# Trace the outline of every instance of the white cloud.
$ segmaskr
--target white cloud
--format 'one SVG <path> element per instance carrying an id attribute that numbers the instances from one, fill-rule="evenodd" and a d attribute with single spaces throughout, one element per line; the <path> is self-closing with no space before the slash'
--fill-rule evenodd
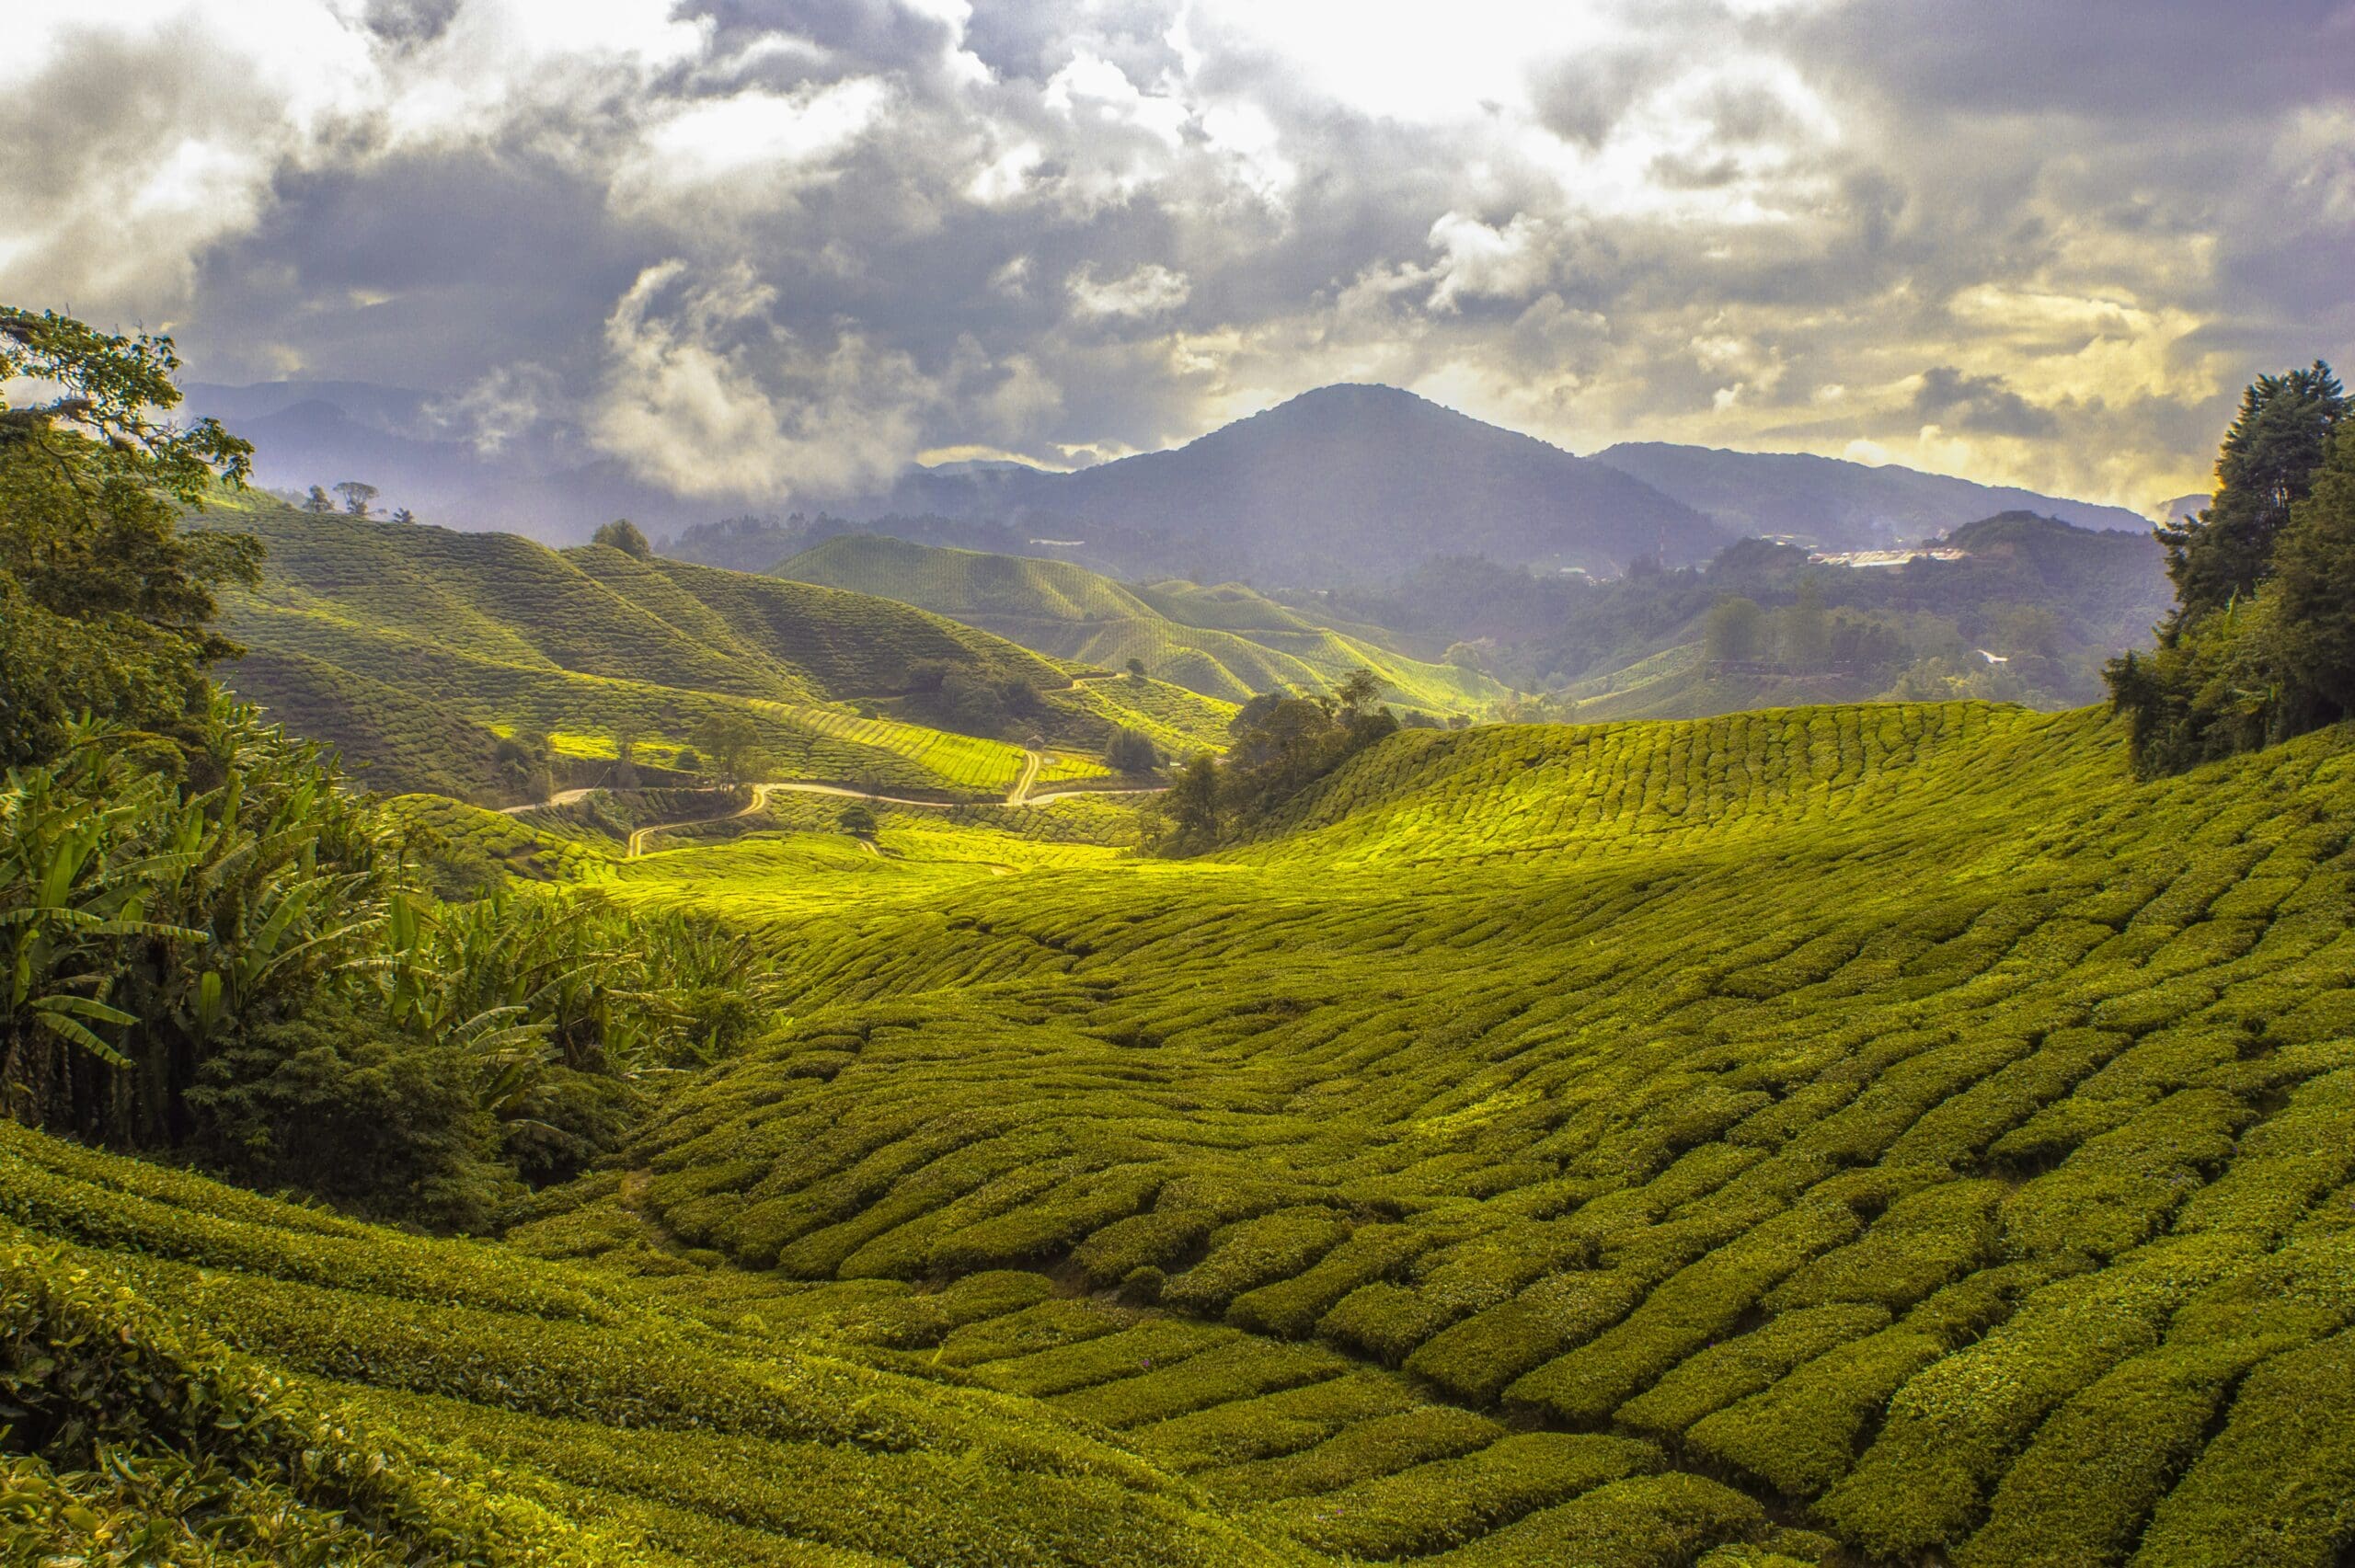
<path id="1" fill-rule="evenodd" d="M 550 368 L 532 362 L 498 367 L 453 396 L 430 400 L 424 411 L 438 434 L 446 432 L 470 443 L 480 456 L 492 456 L 566 410 L 561 378 Z"/>
<path id="2" fill-rule="evenodd" d="M 1191 113 L 1182 100 L 1171 95 L 1147 92 L 1134 85 L 1119 65 L 1084 48 L 1048 80 L 1042 100 L 1046 108 L 1075 121 L 1116 124 L 1145 131 L 1173 149 L 1178 145 Z"/>
<path id="3" fill-rule="evenodd" d="M 831 350 L 814 350 L 772 324 L 776 293 L 741 264 L 698 278 L 684 260 L 672 259 L 646 269 L 616 303 L 605 325 L 606 374 L 588 423 L 592 441 L 643 478 L 687 495 L 780 498 L 802 493 L 838 494 L 878 484 L 904 465 L 922 446 L 922 416 L 941 395 L 905 355 L 873 346 L 863 333 L 844 326 Z"/>
<path id="4" fill-rule="evenodd" d="M 1097 281 L 1092 267 L 1084 268 L 1071 277 L 1067 285 L 1076 314 L 1085 318 L 1144 318 L 1164 315 L 1186 303 L 1192 288 L 1186 275 L 1157 264 L 1145 264 L 1117 279 Z"/>
<path id="5" fill-rule="evenodd" d="M 612 199 L 617 211 L 635 215 L 657 215 L 690 224 L 709 216 L 714 204 L 733 210 L 768 210 L 811 183 L 833 177 L 840 157 L 856 146 L 884 116 L 891 95 L 886 84 L 874 78 L 855 77 L 787 94 L 753 89 L 678 106 L 645 128 L 612 177 Z"/>
<path id="6" fill-rule="evenodd" d="M 630 92 L 645 90 L 662 71 L 692 63 L 707 52 L 713 31 L 708 20 L 679 19 L 670 0 L 461 0 L 446 29 L 421 48 L 396 52 L 391 62 L 392 90 L 382 112 L 394 146 L 448 145 L 488 140 L 516 125 L 554 119 L 601 131 L 613 117 L 609 110 Z M 540 143 L 550 154 L 569 151 L 568 138 Z"/>
<path id="7" fill-rule="evenodd" d="M 1450 211 L 1433 223 L 1428 238 L 1443 254 L 1436 269 L 1439 280 L 1430 299 L 1432 309 L 1445 313 L 1457 309 L 1459 301 L 1469 295 L 1524 300 L 1543 291 L 1552 275 L 1557 247 L 1550 225 L 1526 213 L 1516 213 L 1509 223 L 1499 228 L 1461 213 Z"/>

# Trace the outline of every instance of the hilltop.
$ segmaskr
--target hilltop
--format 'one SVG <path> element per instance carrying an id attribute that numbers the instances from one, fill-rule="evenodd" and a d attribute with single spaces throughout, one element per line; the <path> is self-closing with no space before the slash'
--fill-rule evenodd
<path id="1" fill-rule="evenodd" d="M 488 761 L 499 738 L 524 730 L 548 735 L 577 783 L 595 783 L 623 734 L 648 743 L 643 761 L 666 761 L 718 715 L 741 716 L 777 774 L 932 791 L 1002 795 L 1024 767 L 1020 741 L 1031 733 L 1081 754 L 1098 750 L 1116 724 L 1142 727 L 1168 747 L 1219 733 L 1225 711 L 1166 685 L 1075 691 L 1073 670 L 997 636 L 890 600 L 759 576 L 634 556 L 601 544 L 556 551 L 516 536 L 388 523 L 252 501 L 222 521 L 258 535 L 269 550 L 261 586 L 226 599 L 230 627 L 249 652 L 228 673 L 228 683 L 306 735 L 337 745 L 359 778 L 387 790 L 428 789 L 477 800 L 508 799 Z"/>
<path id="2" fill-rule="evenodd" d="M 1033 514 L 1112 527 L 1158 555 L 1209 563 L 1212 577 L 1246 578 L 1262 586 L 1374 579 L 1445 552 L 1480 553 L 1503 562 L 1614 573 L 1640 555 L 1685 562 L 1708 555 L 1727 536 L 1697 512 L 1617 470 L 1383 385 L 1337 385 L 1313 391 L 1168 451 L 1146 453 L 1063 475 L 1036 470 L 914 476 L 891 496 L 890 509 L 981 519 Z"/>
<path id="3" fill-rule="evenodd" d="M 1326 690 L 1361 665 L 1376 671 L 1393 700 L 1439 714 L 1476 714 L 1506 697 L 1504 687 L 1475 671 L 1410 656 L 1373 628 L 1326 626 L 1240 584 L 1206 587 L 1180 580 L 1126 585 L 1068 562 L 924 545 L 870 534 L 831 539 L 775 567 L 775 575 L 899 600 L 993 632 L 1041 653 L 1106 670 L 1120 670 L 1132 658 L 1142 659 L 1154 676 L 1207 696 L 1235 703 L 1277 689 Z"/>

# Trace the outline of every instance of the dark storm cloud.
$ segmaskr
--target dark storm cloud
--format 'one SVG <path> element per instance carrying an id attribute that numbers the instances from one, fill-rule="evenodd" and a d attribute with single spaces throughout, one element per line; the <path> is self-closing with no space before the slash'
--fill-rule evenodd
<path id="1" fill-rule="evenodd" d="M 44 15 L 0 70 L 0 141 L 38 152 L 0 170 L 0 291 L 121 320 L 169 321 L 207 378 L 352 377 L 434 388 L 454 418 L 542 418 L 665 484 L 783 500 L 934 449 L 1091 455 L 1177 440 L 1325 380 L 1386 379 L 1584 449 L 1627 434 L 1858 452 L 2139 503 L 2188 488 L 2242 380 L 2355 343 L 2342 261 L 2355 237 L 2355 11 L 2346 3 L 1931 6 L 1927 0 L 1683 0 L 1384 11 L 1327 0 L 1057 0 L 968 7 L 952 0 L 157 0 L 157 19 Z"/>
<path id="2" fill-rule="evenodd" d="M 2008 387 L 1999 376 L 1970 376 L 1950 366 L 1937 366 L 1924 372 L 1913 403 L 1913 413 L 1924 422 L 1993 434 L 2028 437 L 2046 437 L 2058 431 L 2060 422 L 2051 410 L 2035 406 Z"/>

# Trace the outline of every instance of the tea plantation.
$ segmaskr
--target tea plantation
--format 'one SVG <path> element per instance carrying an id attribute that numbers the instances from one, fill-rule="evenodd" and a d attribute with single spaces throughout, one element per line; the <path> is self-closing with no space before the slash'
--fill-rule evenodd
<path id="1" fill-rule="evenodd" d="M 336 745 L 356 777 L 387 792 L 426 791 L 502 805 L 491 758 L 497 739 L 523 728 L 568 738 L 568 755 L 609 757 L 623 733 L 666 757 L 716 718 L 741 717 L 758 735 L 764 776 L 863 783 L 952 797 L 1003 797 L 1024 770 L 1023 748 L 1006 736 L 1033 732 L 1072 759 L 1049 779 L 1086 777 L 1116 726 L 1141 729 L 1171 755 L 1221 744 L 1231 706 L 1159 681 L 1075 682 L 1075 668 L 916 608 L 863 594 L 584 546 L 558 553 L 522 538 L 305 513 L 249 495 L 223 501 L 220 524 L 255 533 L 268 547 L 263 582 L 229 595 L 230 628 L 249 653 L 226 672 L 229 685 L 299 734 Z M 1034 711 L 992 733 L 950 733 L 955 717 L 929 707 L 922 685 L 950 674 L 982 686 L 1028 690 Z"/>
<path id="2" fill-rule="evenodd" d="M 776 796 L 759 817 L 676 831 L 626 864 L 527 824 L 504 853 L 599 877 L 605 898 L 716 909 L 760 935 L 786 967 L 788 1022 L 673 1093 L 621 1158 L 511 1215 L 501 1242 L 426 1241 L 0 1129 L 11 1420 L 98 1424 L 136 1406 L 119 1473 L 12 1475 L 10 1495 L 81 1498 L 56 1519 L 156 1521 L 196 1474 L 187 1531 L 234 1516 L 214 1561 L 915 1563 L 1954 1564 L 2341 1564 L 2355 1538 L 2355 738 L 2341 729 L 2153 784 L 2131 782 L 2116 727 L 2097 715 L 1952 704 L 1788 710 L 1694 722 L 1404 732 L 1352 759 L 1258 841 L 1200 862 L 1137 859 L 1132 809 L 1115 798 L 879 813 L 870 846 L 839 830 L 835 800 Z M 416 804 L 406 808 L 498 847 L 497 822 Z"/>
<path id="3" fill-rule="evenodd" d="M 1206 587 L 1180 580 L 1126 585 L 1068 562 L 920 544 L 867 534 L 832 538 L 776 566 L 775 576 L 878 595 L 936 612 L 1050 655 L 1110 670 L 1140 658 L 1154 676 L 1197 693 L 1235 704 L 1277 689 L 1328 690 L 1357 667 L 1373 669 L 1394 700 L 1439 714 L 1488 712 L 1508 698 L 1506 688 L 1484 674 L 1401 651 L 1393 635 L 1372 627 L 1327 625 L 1239 584 Z"/>

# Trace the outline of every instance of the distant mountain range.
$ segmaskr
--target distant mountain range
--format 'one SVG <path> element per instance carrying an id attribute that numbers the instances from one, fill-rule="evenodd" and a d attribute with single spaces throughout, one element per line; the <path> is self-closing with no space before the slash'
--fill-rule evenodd
<path id="1" fill-rule="evenodd" d="M 1441 555 L 1477 555 L 1514 566 L 1614 576 L 1642 556 L 1674 565 L 1704 561 L 1734 539 L 1761 533 L 1837 549 L 1915 541 L 1997 512 L 2025 509 L 2091 528 L 2146 531 L 2148 521 L 2130 511 L 1892 466 L 1876 467 L 1809 455 L 1745 453 L 1657 443 L 1624 443 L 1586 458 L 1386 386 L 1340 385 L 1317 389 L 1180 446 L 1065 474 L 1002 461 L 913 468 L 885 493 L 829 503 L 844 524 L 923 518 L 925 539 L 1073 559 L 1128 578 L 1172 576 L 1281 588 L 1380 582 Z M 677 532 L 747 506 L 689 498 L 645 484 L 563 429 L 543 423 L 495 446 L 460 439 L 430 394 L 362 383 L 295 381 L 247 387 L 191 383 L 189 411 L 217 416 L 256 444 L 260 482 L 289 492 L 355 478 L 379 486 L 379 505 L 465 530 L 505 529 L 558 543 L 579 541 L 614 516 L 628 516 L 652 533 Z"/>
<path id="2" fill-rule="evenodd" d="M 1382 578 L 1440 554 L 1476 554 L 1528 566 L 1614 575 L 1639 555 L 1682 564 L 1706 559 L 1733 537 L 1694 509 L 1622 471 L 1385 386 L 1341 385 L 1315 390 L 1178 447 L 1065 474 L 1023 469 L 911 475 L 887 498 L 888 509 L 982 520 L 1016 516 L 1069 520 L 1074 533 L 1108 524 L 1136 541 L 1128 550 L 1209 567 L 1185 574 L 1201 579 L 1242 578 L 1271 587 Z"/>
<path id="3" fill-rule="evenodd" d="M 2152 521 L 2126 509 L 2066 499 L 1892 465 L 1872 466 L 1809 454 L 1746 452 L 1654 442 L 1628 442 L 1609 447 L 1595 456 L 1699 510 L 1730 532 L 1842 549 L 1914 543 L 1977 520 L 2009 511 L 2028 511 L 2089 529 L 2147 532 Z"/>

